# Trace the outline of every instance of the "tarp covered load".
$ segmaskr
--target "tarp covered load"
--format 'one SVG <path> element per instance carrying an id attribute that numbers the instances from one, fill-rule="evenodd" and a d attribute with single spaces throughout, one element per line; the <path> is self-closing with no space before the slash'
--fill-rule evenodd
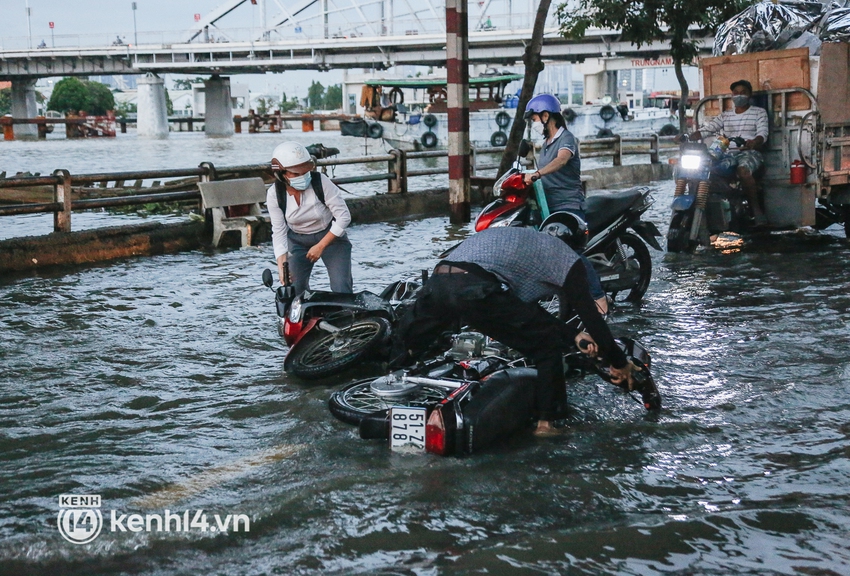
<path id="1" fill-rule="evenodd" d="M 715 56 L 791 48 L 808 47 L 813 55 L 819 53 L 821 42 L 850 41 L 850 0 L 819 2 L 780 0 L 779 2 L 767 1 L 752 5 L 719 27 L 716 34 L 713 52 Z"/>

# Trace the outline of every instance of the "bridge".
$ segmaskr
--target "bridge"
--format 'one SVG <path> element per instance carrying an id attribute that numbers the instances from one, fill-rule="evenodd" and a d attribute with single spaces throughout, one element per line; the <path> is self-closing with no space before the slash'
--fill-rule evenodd
<path id="1" fill-rule="evenodd" d="M 298 0 L 282 3 L 278 0 L 227 0 L 203 17 L 196 15 L 196 25 L 185 31 L 142 33 L 138 44 L 109 43 L 107 38 L 94 35 L 59 37 L 59 46 L 33 48 L 31 39 L 0 38 L 0 80 L 12 80 L 12 116 L 31 119 L 35 110 L 34 82 L 42 77 L 137 74 L 145 76 L 139 80 L 139 134 L 167 135 L 163 86 L 160 74 L 170 73 L 211 75 L 206 84 L 206 133 L 228 135 L 234 130 L 229 111 L 229 79 L 223 75 L 301 70 L 360 69 L 382 70 L 401 65 L 446 66 L 445 2 L 441 0 Z M 512 65 L 520 62 L 531 35 L 537 2 L 530 0 L 481 0 L 469 3 L 469 64 Z M 583 39 L 565 39 L 558 34 L 554 4 L 547 19 L 542 56 L 547 61 L 581 62 L 586 58 L 602 58 L 614 61 L 631 58 L 657 58 L 669 48 L 662 42 L 637 47 L 620 39 L 617 30 L 589 30 Z M 253 23 L 259 15 L 260 26 L 226 27 L 226 20 L 246 15 L 250 9 Z M 280 9 L 268 18 L 270 3 Z M 711 38 L 703 40 L 703 48 L 710 49 Z"/>

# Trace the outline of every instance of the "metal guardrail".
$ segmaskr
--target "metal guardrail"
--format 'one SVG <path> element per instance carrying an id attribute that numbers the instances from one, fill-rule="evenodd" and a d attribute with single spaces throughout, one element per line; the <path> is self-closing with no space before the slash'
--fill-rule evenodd
<path id="1" fill-rule="evenodd" d="M 162 202 L 201 201 L 198 189 L 154 191 L 158 187 L 122 189 L 125 195 L 71 200 L 72 186 L 99 185 L 101 190 L 108 189 L 108 183 L 121 184 L 134 180 L 138 183 L 146 179 L 189 178 L 188 182 L 178 183 L 179 187 L 192 188 L 199 181 L 225 180 L 238 177 L 257 176 L 271 178 L 271 164 L 240 165 L 217 168 L 211 163 L 205 162 L 195 168 L 133 171 L 71 175 L 68 170 L 56 170 L 51 176 L 37 176 L 0 178 L 0 189 L 14 189 L 53 186 L 53 202 L 10 205 L 0 205 L 0 216 L 46 213 L 54 213 L 54 232 L 71 232 L 71 210 L 80 210 L 139 205 Z M 387 171 L 370 174 L 331 178 L 333 182 L 339 184 L 386 181 L 388 194 L 408 193 L 408 178 L 419 176 L 448 174 L 448 168 L 439 167 L 413 170 L 408 169 L 408 160 L 448 157 L 448 151 L 438 150 L 410 152 L 391 150 L 388 154 L 342 158 L 318 159 L 315 164 L 320 167 L 374 163 L 387 163 Z M 622 138 L 618 136 L 585 140 L 580 143 L 581 157 L 586 158 L 611 157 L 615 166 L 620 166 L 624 155 L 649 154 L 651 163 L 658 163 L 661 146 L 669 142 L 675 148 L 674 137 L 661 137 L 655 136 Z M 476 177 L 479 171 L 498 169 L 498 164 L 478 164 L 477 157 L 482 154 L 500 154 L 504 147 L 485 147 L 471 150 L 472 177 Z"/>

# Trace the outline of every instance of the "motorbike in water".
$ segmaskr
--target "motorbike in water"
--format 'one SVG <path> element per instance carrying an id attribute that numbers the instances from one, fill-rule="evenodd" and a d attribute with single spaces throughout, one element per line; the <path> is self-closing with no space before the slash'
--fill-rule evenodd
<path id="1" fill-rule="evenodd" d="M 600 279 L 603 289 L 616 301 L 639 302 L 647 290 L 651 279 L 652 265 L 651 256 L 647 244 L 660 251 L 661 247 L 656 238 L 662 234 L 652 222 L 640 220 L 642 216 L 654 202 L 648 187 L 642 187 L 616 192 L 587 196 L 585 213 L 587 220 L 588 240 L 583 253 L 593 265 Z M 530 185 L 525 184 L 520 159 L 528 154 L 531 145 L 523 140 L 516 163 L 494 183 L 493 194 L 497 198 L 482 209 L 474 222 L 476 233 L 491 227 L 528 226 L 539 229 L 558 217 L 558 213 L 550 214 L 541 180 L 536 180 Z"/>
<path id="2" fill-rule="evenodd" d="M 725 232 L 741 233 L 752 229 L 754 225 L 748 201 L 735 174 L 734 150 L 728 151 L 729 142 L 735 143 L 739 148 L 744 145 L 744 138 L 727 138 L 720 134 L 709 148 L 704 142 L 690 141 L 685 134 L 680 145 L 680 155 L 674 170 L 675 188 L 671 219 L 667 235 L 667 252 L 686 253 L 692 252 L 699 246 L 710 247 L 712 236 Z"/>
<path id="3" fill-rule="evenodd" d="M 536 371 L 526 358 L 479 333 L 467 332 L 456 335 L 450 350 L 409 370 L 397 371 L 385 376 L 357 381 L 334 393 L 328 403 L 330 412 L 343 422 L 358 426 L 361 438 L 388 440 L 392 450 L 428 452 L 440 455 L 461 455 L 475 453 L 531 424 L 533 420 L 534 386 Z M 649 410 L 661 409 L 661 401 L 650 372 L 650 355 L 640 343 L 625 337 L 616 341 L 635 367 L 635 390 L 641 393 L 642 399 L 637 401 Z M 564 356 L 566 375 L 571 376 L 593 372 L 611 383 L 610 369 L 597 359 L 592 359 L 577 350 Z"/>
<path id="4" fill-rule="evenodd" d="M 366 291 L 349 294 L 309 290 L 299 295 L 295 294 L 289 273 L 288 264 L 283 265 L 283 283 L 275 289 L 272 271 L 265 269 L 262 276 L 264 285 L 274 291 L 276 311 L 279 317 L 278 332 L 290 347 L 284 363 L 284 370 L 306 380 L 319 379 L 339 373 L 368 358 L 379 355 L 386 347 L 391 326 L 402 313 L 406 305 L 412 302 L 422 284 L 412 280 L 403 280 L 392 283 L 379 295 Z"/>

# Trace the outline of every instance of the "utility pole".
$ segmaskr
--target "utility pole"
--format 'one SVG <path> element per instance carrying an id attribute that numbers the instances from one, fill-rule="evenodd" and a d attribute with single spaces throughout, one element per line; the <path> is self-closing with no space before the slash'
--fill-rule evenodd
<path id="1" fill-rule="evenodd" d="M 446 50 L 448 129 L 449 196 L 450 208 L 450 221 L 454 224 L 462 224 L 470 221 L 470 177 L 469 100 L 468 21 L 468 0 L 446 0 Z"/>
<path id="2" fill-rule="evenodd" d="M 28 48 L 32 50 L 32 44 L 31 21 L 31 8 L 30 8 L 27 0 L 25 4 L 26 8 L 27 19 L 28 27 Z"/>
<path id="3" fill-rule="evenodd" d="M 133 15 L 134 29 L 134 46 L 138 45 L 137 29 L 136 22 L 136 16 L 137 4 L 136 2 L 132 2 L 131 6 L 132 6 Z"/>

